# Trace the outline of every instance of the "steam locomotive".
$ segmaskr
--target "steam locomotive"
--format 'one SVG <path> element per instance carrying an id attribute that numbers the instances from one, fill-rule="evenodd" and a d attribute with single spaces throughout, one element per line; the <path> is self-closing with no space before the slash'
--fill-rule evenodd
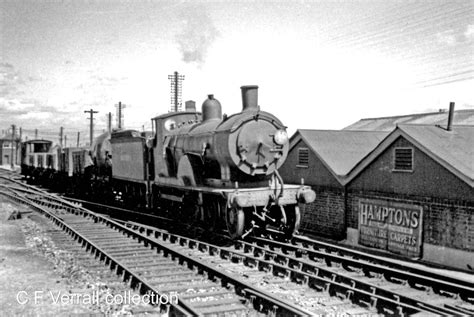
<path id="1" fill-rule="evenodd" d="M 91 148 L 89 154 L 94 167 L 92 174 L 85 177 L 93 194 L 116 201 L 129 206 L 144 206 L 151 210 L 164 212 L 168 216 L 185 222 L 205 224 L 209 229 L 226 228 L 231 238 L 243 238 L 251 233 L 264 233 L 270 226 L 283 232 L 289 238 L 298 231 L 301 218 L 299 204 L 314 202 L 315 194 L 308 186 L 284 184 L 277 170 L 285 161 L 288 153 L 289 143 L 286 127 L 272 114 L 262 111 L 258 105 L 258 86 L 241 86 L 243 106 L 242 111 L 230 116 L 222 116 L 222 105 L 210 94 L 203 104 L 201 113 L 196 111 L 194 102 L 186 102 L 186 111 L 166 113 L 152 119 L 154 134 L 132 130 L 120 130 L 98 136 Z M 82 175 L 88 174 L 84 163 Z"/>

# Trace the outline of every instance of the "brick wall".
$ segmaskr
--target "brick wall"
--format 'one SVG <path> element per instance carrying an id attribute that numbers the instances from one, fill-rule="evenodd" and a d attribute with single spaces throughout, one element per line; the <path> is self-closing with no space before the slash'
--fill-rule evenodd
<path id="1" fill-rule="evenodd" d="M 474 251 L 474 202 L 423 197 L 395 195 L 371 192 L 349 192 L 347 196 L 347 227 L 358 229 L 358 202 L 360 198 L 379 199 L 385 199 L 422 206 L 423 210 L 423 242 L 443 247 L 447 247 L 467 251 Z"/>
<path id="2" fill-rule="evenodd" d="M 313 189 L 316 193 L 316 199 L 314 202 L 303 207 L 301 228 L 302 230 L 322 236 L 334 239 L 341 239 L 345 237 L 345 224 L 344 201 L 344 192 L 342 189 L 323 187 L 313 187 Z"/>

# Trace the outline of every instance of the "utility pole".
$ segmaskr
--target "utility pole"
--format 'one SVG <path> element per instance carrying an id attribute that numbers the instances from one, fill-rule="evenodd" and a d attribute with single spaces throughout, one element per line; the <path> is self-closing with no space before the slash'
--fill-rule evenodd
<path id="1" fill-rule="evenodd" d="M 16 126 L 14 125 L 12 125 L 12 134 L 11 151 L 11 160 L 10 158 L 11 166 L 12 171 L 14 168 L 14 156 L 15 138 Z"/>
<path id="2" fill-rule="evenodd" d="M 35 129 L 35 139 L 38 139 L 38 129 Z"/>
<path id="3" fill-rule="evenodd" d="M 116 103 L 115 107 L 117 107 L 117 125 L 118 129 L 121 129 L 123 126 L 123 115 L 122 110 L 126 108 L 126 105 L 119 102 L 118 105 Z"/>
<path id="4" fill-rule="evenodd" d="M 84 111 L 84 113 L 90 113 L 90 141 L 90 145 L 92 145 L 93 139 L 93 115 L 94 113 L 98 113 L 98 111 L 93 111 L 95 110 L 91 109 L 87 111 Z"/>
<path id="5" fill-rule="evenodd" d="M 67 135 L 65 135 L 64 138 L 64 147 L 67 147 Z"/>
<path id="6" fill-rule="evenodd" d="M 63 146 L 63 132 L 64 128 L 62 127 L 60 127 L 59 140 L 61 149 Z"/>
<path id="7" fill-rule="evenodd" d="M 112 130 L 111 126 L 112 128 L 112 114 L 110 111 L 108 114 L 108 131 L 110 134 Z"/>
<path id="8" fill-rule="evenodd" d="M 22 127 L 20 127 L 19 130 L 19 136 L 18 140 L 16 144 L 17 144 L 17 149 L 16 147 L 17 151 L 17 163 L 20 163 L 17 165 L 21 165 L 21 162 L 18 162 L 19 158 L 21 160 L 21 149 L 22 133 Z M 20 152 L 18 152 L 19 150 Z"/>
<path id="9" fill-rule="evenodd" d="M 77 147 L 79 147 L 80 136 L 80 132 L 78 132 L 77 135 Z"/>
<path id="10" fill-rule="evenodd" d="M 179 73 L 175 71 L 173 75 L 168 75 L 168 79 L 171 81 L 170 85 L 171 91 L 170 89 L 171 99 L 171 107 L 170 112 L 177 112 L 181 110 L 182 102 L 181 98 L 182 92 L 182 82 L 185 78 L 185 76 L 184 75 L 180 75 Z"/>

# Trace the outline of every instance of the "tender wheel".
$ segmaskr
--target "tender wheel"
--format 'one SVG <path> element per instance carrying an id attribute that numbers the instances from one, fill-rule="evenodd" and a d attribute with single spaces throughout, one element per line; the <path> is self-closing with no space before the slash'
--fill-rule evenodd
<path id="1" fill-rule="evenodd" d="M 227 207 L 226 212 L 226 223 L 229 234 L 232 239 L 236 239 L 241 237 L 244 231 L 245 217 L 244 212 L 242 209 L 233 207 Z"/>
<path id="2" fill-rule="evenodd" d="M 301 220 L 301 216 L 299 206 L 295 205 L 291 206 L 286 206 L 285 210 L 287 218 L 287 222 L 283 229 L 284 234 L 286 238 L 290 239 L 296 234 L 297 234 L 299 229 Z"/>

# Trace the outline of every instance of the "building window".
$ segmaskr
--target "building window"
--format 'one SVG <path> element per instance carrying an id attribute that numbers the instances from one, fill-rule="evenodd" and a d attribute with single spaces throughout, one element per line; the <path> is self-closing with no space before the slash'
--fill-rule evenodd
<path id="1" fill-rule="evenodd" d="M 413 148 L 404 148 L 400 147 L 394 149 L 394 171 L 413 171 Z"/>
<path id="2" fill-rule="evenodd" d="M 309 159 L 309 149 L 307 148 L 298 148 L 298 160 L 297 167 L 308 167 Z"/>
<path id="3" fill-rule="evenodd" d="M 11 143 L 6 141 L 3 143 L 3 148 L 10 148 L 11 147 Z"/>

